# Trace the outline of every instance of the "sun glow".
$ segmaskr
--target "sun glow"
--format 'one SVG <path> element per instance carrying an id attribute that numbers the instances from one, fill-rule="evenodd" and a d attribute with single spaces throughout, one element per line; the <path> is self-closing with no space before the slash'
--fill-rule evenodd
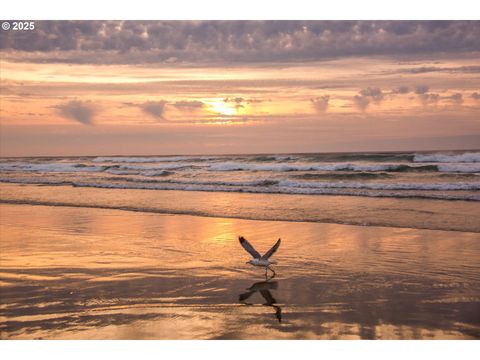
<path id="1" fill-rule="evenodd" d="M 216 113 L 218 114 L 225 115 L 235 115 L 237 114 L 237 110 L 236 108 L 229 105 L 222 100 L 217 100 L 219 101 L 213 101 L 208 103 L 211 110 Z"/>

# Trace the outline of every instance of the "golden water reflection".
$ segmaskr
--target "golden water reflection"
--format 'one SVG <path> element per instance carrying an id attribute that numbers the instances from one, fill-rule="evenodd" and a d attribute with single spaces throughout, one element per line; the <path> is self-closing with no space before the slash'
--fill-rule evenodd
<path id="1" fill-rule="evenodd" d="M 198 339 L 222 338 L 261 339 L 319 339 L 478 338 L 480 313 L 480 234 L 395 228 L 361 227 L 327 224 L 260 221 L 151 214 L 114 210 L 16 205 L 0 205 L 0 330 L 2 339 L 38 338 L 59 339 Z M 280 236 L 283 242 L 275 258 L 278 262 L 276 278 L 264 282 L 264 270 L 245 265 L 248 256 L 239 245 L 237 238 L 241 233 L 262 253 Z"/>

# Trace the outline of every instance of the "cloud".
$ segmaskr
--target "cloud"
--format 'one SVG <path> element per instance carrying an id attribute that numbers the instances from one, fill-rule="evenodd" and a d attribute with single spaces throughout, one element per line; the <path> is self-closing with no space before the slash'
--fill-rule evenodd
<path id="1" fill-rule="evenodd" d="M 237 97 L 229 98 L 228 97 L 224 99 L 224 102 L 233 102 L 239 104 L 240 104 L 245 101 L 245 99 L 241 97 Z"/>
<path id="2" fill-rule="evenodd" d="M 248 99 L 247 102 L 249 104 L 257 103 L 261 103 L 265 101 L 271 101 L 270 99 L 266 99 L 250 98 L 252 99 Z"/>
<path id="3" fill-rule="evenodd" d="M 222 100 L 226 103 L 235 103 L 234 108 L 239 109 L 246 108 L 246 106 L 251 104 L 260 103 L 266 100 L 255 98 L 253 98 L 249 99 L 241 97 L 227 97 Z"/>
<path id="4" fill-rule="evenodd" d="M 174 103 L 173 102 L 173 106 L 180 110 L 196 110 L 202 108 L 204 105 L 204 103 L 200 101 L 191 101 L 186 100 L 182 101 L 178 101 Z"/>
<path id="5" fill-rule="evenodd" d="M 165 120 L 164 115 L 165 109 L 167 102 L 163 100 L 159 100 L 161 101 L 149 101 L 145 103 L 138 105 L 145 113 L 157 119 L 164 120 Z"/>
<path id="6" fill-rule="evenodd" d="M 247 99 L 242 97 L 225 97 L 223 101 L 227 103 L 235 103 L 238 105 L 245 104 L 260 103 L 265 101 L 264 99 L 254 98 Z"/>
<path id="7" fill-rule="evenodd" d="M 357 95 L 353 97 L 354 101 L 354 102 L 358 109 L 362 110 L 362 111 L 366 110 L 370 102 L 371 101 L 367 98 L 359 95 Z"/>
<path id="8" fill-rule="evenodd" d="M 71 100 L 71 101 L 61 104 L 56 107 L 60 115 L 66 118 L 71 119 L 86 125 L 93 125 L 93 118 L 97 111 L 95 106 L 89 101 Z"/>
<path id="9" fill-rule="evenodd" d="M 432 105 L 436 105 L 440 99 L 440 95 L 435 93 L 421 93 L 423 94 L 419 94 L 419 98 L 423 105 L 425 106 Z"/>
<path id="10" fill-rule="evenodd" d="M 247 100 L 241 97 L 236 97 L 228 98 L 228 97 L 223 100 L 226 103 L 234 103 L 237 110 L 245 108 L 245 103 L 246 105 Z"/>
<path id="11" fill-rule="evenodd" d="M 443 67 L 425 66 L 421 66 L 423 67 L 409 68 L 403 69 L 393 72 L 396 73 L 419 74 L 434 72 L 457 73 L 480 73 L 480 66 L 471 66 L 449 67 Z"/>
<path id="12" fill-rule="evenodd" d="M 360 95 L 364 97 L 368 97 L 372 99 L 373 101 L 378 103 L 382 101 L 384 97 L 384 95 L 381 89 L 377 87 L 369 87 L 365 89 L 363 89 L 360 91 Z"/>
<path id="13" fill-rule="evenodd" d="M 433 67 L 415 67 L 417 68 L 412 68 L 402 69 L 398 71 L 395 72 L 400 73 L 418 74 L 432 72 L 441 70 L 439 69 L 441 68 Z"/>
<path id="14" fill-rule="evenodd" d="M 453 104 L 460 105 L 462 104 L 464 100 L 463 99 L 463 95 L 460 93 L 455 93 L 445 99 L 449 99 Z"/>
<path id="15" fill-rule="evenodd" d="M 310 100 L 312 104 L 316 111 L 322 113 L 326 111 L 329 105 L 330 96 L 329 95 L 325 95 L 320 97 L 314 98 Z"/>
<path id="16" fill-rule="evenodd" d="M 418 95 L 425 94 L 429 91 L 429 86 L 425 85 L 417 85 L 415 88 L 414 92 Z"/>
<path id="17" fill-rule="evenodd" d="M 417 94 L 420 101 L 423 105 L 423 106 L 436 105 L 440 99 L 440 95 L 436 93 L 429 93 L 429 86 L 421 84 L 415 86 L 414 93 Z"/>
<path id="18" fill-rule="evenodd" d="M 35 31 L 29 32 L 2 31 L 0 45 L 4 58 L 35 62 L 95 63 L 112 64 L 139 63 L 230 62 L 269 62 L 306 61 L 351 56 L 403 56 L 436 53 L 480 52 L 480 22 L 476 21 L 36 21 Z M 405 70 L 415 72 L 439 71 L 434 68 L 425 67 L 418 70 Z"/>
<path id="19" fill-rule="evenodd" d="M 400 86 L 392 90 L 391 93 L 394 94 L 406 94 L 410 92 L 410 88 L 407 86 Z"/>
<path id="20" fill-rule="evenodd" d="M 380 88 L 376 87 L 367 87 L 367 88 L 360 90 L 358 95 L 354 96 L 353 100 L 358 109 L 365 111 L 371 102 L 379 104 L 383 101 L 385 95 Z"/>

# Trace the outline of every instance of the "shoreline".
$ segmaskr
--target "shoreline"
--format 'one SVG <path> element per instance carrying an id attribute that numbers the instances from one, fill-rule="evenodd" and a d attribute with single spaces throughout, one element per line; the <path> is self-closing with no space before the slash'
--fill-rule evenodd
<path id="1" fill-rule="evenodd" d="M 34 202 L 18 200 L 6 200 L 0 199 L 0 205 L 4 204 L 9 205 L 36 206 L 76 208 L 122 211 L 138 213 L 154 214 L 161 215 L 188 216 L 205 218 L 226 219 L 266 222 L 277 222 L 317 224 L 322 224 L 346 226 L 350 226 L 364 228 L 368 228 L 372 227 L 377 228 L 385 228 L 404 229 L 428 231 L 435 231 L 456 232 L 463 233 L 480 234 L 480 231 L 475 231 L 448 229 L 435 229 L 427 228 L 402 226 L 375 224 L 368 224 L 348 223 L 321 221 L 296 220 L 274 219 L 265 218 L 257 219 L 245 217 L 212 215 L 204 214 L 198 214 L 182 212 L 162 212 L 159 210 L 144 208 L 132 208 L 108 206 L 100 206 L 72 204 L 45 202 Z M 171 190 L 163 190 L 167 192 Z"/>
<path id="2" fill-rule="evenodd" d="M 187 191 L 173 190 L 112 189 L 83 187 L 10 184 L 1 183 L 0 188 L 0 202 L 22 204 L 117 209 L 140 212 L 193 215 L 218 218 L 340 224 L 364 226 L 378 226 L 480 233 L 480 226 L 476 214 L 480 213 L 480 202 L 420 199 L 379 198 L 337 195 L 324 195 L 320 196 L 280 194 L 259 194 L 224 192 Z"/>
<path id="3" fill-rule="evenodd" d="M 365 193 L 352 193 L 322 192 L 313 193 L 272 191 L 268 192 L 246 190 L 204 189 L 189 189 L 187 183 L 185 188 L 166 188 L 131 186 L 124 185 L 110 186 L 97 184 L 93 185 L 85 184 L 80 185 L 69 181 L 63 181 L 58 183 L 28 182 L 16 181 L 11 181 L 4 179 L 0 179 L 0 184 L 10 184 L 22 186 L 28 185 L 35 186 L 49 186 L 53 187 L 62 186 L 76 188 L 109 189 L 110 190 L 135 190 L 158 191 L 175 191 L 196 192 L 242 194 L 276 195 L 299 196 L 341 196 L 361 198 L 376 198 L 399 199 L 406 200 L 410 199 L 415 200 L 448 201 L 456 202 L 454 201 L 476 202 L 480 203 L 480 197 L 448 197 L 448 198 L 440 196 L 414 194 L 404 195 L 399 195 L 377 194 L 373 195 Z M 462 190 L 445 190 L 448 191 L 464 191 Z M 462 174 L 466 176 L 471 174 Z"/>

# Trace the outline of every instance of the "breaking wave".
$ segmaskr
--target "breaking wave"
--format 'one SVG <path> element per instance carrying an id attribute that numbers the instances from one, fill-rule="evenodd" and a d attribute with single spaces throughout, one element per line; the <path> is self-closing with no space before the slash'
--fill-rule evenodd
<path id="1" fill-rule="evenodd" d="M 330 195 L 346 195 L 376 197 L 423 198 L 453 200 L 465 200 L 480 201 L 480 195 L 468 193 L 457 193 L 461 191 L 475 191 L 480 189 L 480 182 L 467 183 L 467 182 L 453 184 L 449 183 L 426 184 L 418 183 L 405 183 L 401 184 L 391 183 L 334 182 L 298 182 L 286 180 L 278 181 L 267 179 L 246 182 L 224 181 L 193 181 L 153 180 L 101 183 L 82 181 L 72 181 L 33 179 L 12 180 L 7 178 L 0 178 L 0 182 L 12 183 L 52 185 L 69 185 L 75 187 L 86 187 L 112 189 L 170 190 L 220 192 L 234 192 L 274 194 Z"/>
<path id="2" fill-rule="evenodd" d="M 91 161 L 98 163 L 112 162 L 117 163 L 145 163 L 168 162 L 191 161 L 207 161 L 217 159 L 217 157 L 210 157 L 200 156 L 196 157 L 188 156 L 172 156 L 150 157 L 126 157 L 116 156 L 114 157 L 96 157 Z"/>
<path id="3" fill-rule="evenodd" d="M 480 172 L 480 164 L 453 164 L 431 165 L 417 165 L 395 164 L 357 164 L 347 163 L 325 164 L 309 164 L 287 163 L 263 164 L 256 164 L 236 162 L 225 162 L 209 165 L 209 171 L 268 171 L 279 172 L 302 171 L 349 171 L 372 172 L 378 171 L 397 172 L 464 172 L 469 173 Z"/>
<path id="4" fill-rule="evenodd" d="M 415 162 L 425 162 L 448 163 L 476 163 L 480 162 L 480 152 L 466 152 L 462 154 L 444 154 L 440 153 L 434 154 L 415 154 L 413 160 Z"/>

